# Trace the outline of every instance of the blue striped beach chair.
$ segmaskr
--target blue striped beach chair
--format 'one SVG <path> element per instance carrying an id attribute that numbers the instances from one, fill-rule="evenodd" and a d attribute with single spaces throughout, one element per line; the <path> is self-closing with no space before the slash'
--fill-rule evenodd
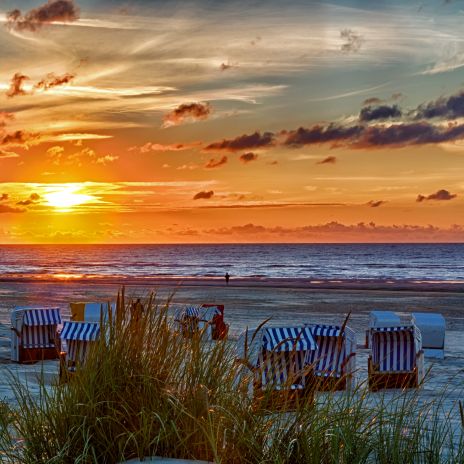
<path id="1" fill-rule="evenodd" d="M 100 324 L 93 322 L 86 322 L 66 321 L 60 335 L 61 340 L 66 344 L 66 351 L 61 354 L 60 378 L 62 379 L 70 373 L 74 373 L 79 366 L 84 364 L 91 346 L 97 342 L 100 336 Z"/>
<path id="2" fill-rule="evenodd" d="M 341 326 L 317 324 L 319 325 L 309 325 L 317 345 L 317 349 L 313 351 L 309 351 L 305 362 L 313 366 L 313 370 L 315 389 L 321 391 L 329 391 L 350 389 L 354 388 L 355 380 L 354 375 L 356 367 L 356 337 L 354 331 L 346 325 L 343 330 Z"/>
<path id="3" fill-rule="evenodd" d="M 268 327 L 257 331 L 253 329 L 241 335 L 237 344 L 238 359 L 254 372 L 253 393 L 254 400 L 262 406 L 267 405 L 272 408 L 291 409 L 295 403 L 301 399 L 312 401 L 312 391 L 308 391 L 306 379 L 311 369 L 305 362 L 309 352 L 317 348 L 311 329 L 307 327 Z"/>
<path id="4" fill-rule="evenodd" d="M 422 382 L 424 375 L 424 354 L 422 348 L 421 334 L 418 328 L 413 325 L 408 326 L 388 327 L 371 329 L 371 354 L 368 360 L 368 376 L 369 390 L 374 391 L 390 388 L 418 388 Z"/>
<path id="5" fill-rule="evenodd" d="M 59 308 L 33 308 L 17 307 L 12 311 L 11 318 L 11 360 L 19 363 L 34 362 L 47 359 L 58 359 L 60 348 L 59 339 L 57 335 L 57 326 L 62 322 Z"/>
<path id="6" fill-rule="evenodd" d="M 206 328 L 208 321 L 204 319 L 205 313 L 208 311 L 213 311 L 206 308 L 202 308 L 201 306 L 187 306 L 177 310 L 175 316 L 175 320 L 177 327 L 184 337 L 191 338 L 196 334 L 200 334 L 202 330 Z"/>

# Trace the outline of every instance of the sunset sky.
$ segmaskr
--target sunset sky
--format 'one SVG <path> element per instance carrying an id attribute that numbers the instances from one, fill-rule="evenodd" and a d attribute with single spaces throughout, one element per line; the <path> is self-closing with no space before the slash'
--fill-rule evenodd
<path id="1" fill-rule="evenodd" d="M 1 0 L 0 9 L 0 243 L 119 243 L 464 241 L 464 6 L 462 1 L 287 1 L 177 1 Z"/>

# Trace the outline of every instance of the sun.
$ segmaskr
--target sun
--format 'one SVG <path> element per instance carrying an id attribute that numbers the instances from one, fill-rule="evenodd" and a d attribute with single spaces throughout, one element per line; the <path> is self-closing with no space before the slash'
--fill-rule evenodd
<path id="1" fill-rule="evenodd" d="M 74 207 L 86 203 L 96 200 L 94 199 L 96 198 L 91 195 L 84 194 L 79 192 L 80 187 L 72 185 L 73 186 L 63 186 L 58 189 L 44 195 L 44 197 L 47 201 L 47 205 L 55 208 L 59 211 L 68 211 Z"/>

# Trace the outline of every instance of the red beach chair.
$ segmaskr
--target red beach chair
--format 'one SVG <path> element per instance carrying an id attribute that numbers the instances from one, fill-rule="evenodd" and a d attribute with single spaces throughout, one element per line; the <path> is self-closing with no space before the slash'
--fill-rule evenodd
<path id="1" fill-rule="evenodd" d="M 225 323 L 224 318 L 224 304 L 212 304 L 208 303 L 206 304 L 202 304 L 202 308 L 216 308 L 217 311 L 210 322 L 212 326 L 212 340 L 222 340 L 227 338 L 229 329 L 229 325 Z"/>

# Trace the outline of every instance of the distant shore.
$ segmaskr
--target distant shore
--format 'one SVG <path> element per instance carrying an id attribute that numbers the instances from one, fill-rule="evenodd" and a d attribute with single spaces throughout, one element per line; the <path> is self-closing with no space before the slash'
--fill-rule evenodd
<path id="1" fill-rule="evenodd" d="M 300 278 L 273 278 L 256 276 L 250 277 L 236 277 L 232 276 L 228 286 L 249 288 L 258 287 L 307 289 L 322 290 L 363 290 L 431 292 L 451 292 L 464 293 L 464 280 L 454 281 L 449 281 L 406 279 L 322 279 Z M 183 287 L 227 287 L 223 276 L 193 276 L 189 277 L 183 276 L 146 276 L 142 277 L 112 276 L 90 276 L 72 275 L 14 276 L 0 275 L 0 283 L 28 283 L 32 284 L 47 283 L 81 283 L 108 285 L 166 286 Z"/>

